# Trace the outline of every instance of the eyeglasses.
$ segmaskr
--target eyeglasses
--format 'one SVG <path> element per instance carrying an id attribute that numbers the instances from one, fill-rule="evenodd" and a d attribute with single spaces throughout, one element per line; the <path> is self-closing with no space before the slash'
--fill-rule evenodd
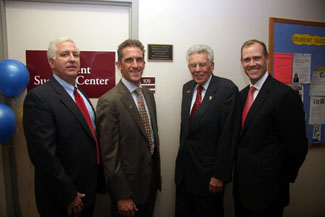
<path id="1" fill-rule="evenodd" d="M 210 65 L 209 62 L 203 62 L 199 63 L 192 63 L 188 64 L 189 68 L 194 69 L 198 66 L 200 67 L 198 68 L 203 68 L 209 66 Z"/>

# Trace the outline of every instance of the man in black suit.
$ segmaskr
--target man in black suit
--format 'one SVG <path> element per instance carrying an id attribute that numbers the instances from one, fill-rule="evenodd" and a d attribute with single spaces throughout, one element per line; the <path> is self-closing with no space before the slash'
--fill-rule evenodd
<path id="1" fill-rule="evenodd" d="M 94 204 L 96 193 L 97 171 L 99 163 L 99 151 L 96 133 L 95 118 L 95 114 L 92 106 L 86 95 L 79 89 L 75 81 L 80 68 L 79 50 L 71 39 L 63 37 L 55 40 L 50 43 L 47 54 L 49 64 L 52 70 L 53 74 L 47 83 L 35 88 L 28 93 L 24 102 L 24 112 L 23 119 L 24 129 L 31 161 L 35 167 L 35 191 L 37 208 L 41 217 L 55 217 L 78 216 L 91 217 L 93 212 Z M 81 98 L 85 106 L 83 112 L 78 106 L 75 101 L 76 94 Z M 87 117 L 83 115 L 86 109 L 88 113 Z"/>
<path id="2" fill-rule="evenodd" d="M 305 130 L 305 116 L 300 96 L 296 92 L 286 85 L 276 80 L 269 75 L 267 71 L 267 66 L 269 62 L 269 56 L 265 44 L 257 40 L 249 40 L 242 45 L 241 52 L 241 62 L 245 72 L 250 80 L 250 85 L 243 89 L 240 93 L 240 98 L 243 111 L 242 116 L 242 126 L 236 159 L 235 172 L 234 194 L 235 198 L 235 209 L 236 217 L 282 217 L 284 207 L 289 204 L 289 182 L 293 183 L 297 177 L 298 171 L 304 160 L 307 152 L 307 142 Z"/>
<path id="3" fill-rule="evenodd" d="M 214 69 L 213 50 L 209 47 L 205 45 L 194 45 L 187 52 L 188 67 L 193 79 L 183 86 L 183 90 L 181 116 L 181 122 L 180 145 L 176 161 L 175 177 L 176 189 L 176 217 L 223 217 L 223 197 L 225 184 L 231 180 L 236 140 L 238 136 L 240 125 L 239 93 L 237 88 L 231 80 L 212 75 Z"/>

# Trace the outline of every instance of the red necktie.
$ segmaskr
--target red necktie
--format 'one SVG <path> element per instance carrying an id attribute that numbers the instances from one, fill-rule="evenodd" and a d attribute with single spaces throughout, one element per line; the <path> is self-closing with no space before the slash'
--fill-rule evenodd
<path id="1" fill-rule="evenodd" d="M 196 100 L 193 106 L 190 116 L 190 122 L 193 119 L 194 115 L 199 107 L 201 103 L 201 92 L 203 88 L 200 84 L 197 88 L 197 91 Z"/>
<path id="2" fill-rule="evenodd" d="M 76 86 L 74 89 L 74 93 L 75 101 L 76 103 L 83 115 L 86 120 L 89 127 L 94 138 L 96 143 L 97 159 L 97 164 L 101 163 L 100 162 L 100 160 L 99 147 L 97 137 L 95 133 L 91 118 L 90 117 L 88 110 L 83 99 L 78 92 Z"/>
<path id="3" fill-rule="evenodd" d="M 242 127 L 243 127 L 246 117 L 250 108 L 254 101 L 254 93 L 256 89 L 254 86 L 251 86 L 249 90 L 248 95 L 246 101 L 245 107 L 244 107 L 242 115 Z"/>

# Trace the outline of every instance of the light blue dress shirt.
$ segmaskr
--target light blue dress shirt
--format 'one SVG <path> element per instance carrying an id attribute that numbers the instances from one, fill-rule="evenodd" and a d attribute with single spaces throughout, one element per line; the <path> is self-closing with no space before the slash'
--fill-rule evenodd
<path id="1" fill-rule="evenodd" d="M 86 98 L 78 88 L 77 84 L 74 86 L 69 83 L 65 81 L 59 77 L 57 75 L 53 74 L 54 77 L 58 82 L 65 90 L 71 98 L 75 101 L 74 94 L 74 87 L 76 87 L 78 91 L 78 92 L 82 97 L 84 101 L 93 124 L 94 130 L 96 133 L 95 115 L 95 114 L 90 104 Z"/>

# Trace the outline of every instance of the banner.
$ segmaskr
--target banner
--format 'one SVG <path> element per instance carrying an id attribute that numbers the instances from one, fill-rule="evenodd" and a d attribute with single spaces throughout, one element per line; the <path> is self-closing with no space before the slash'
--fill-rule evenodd
<path id="1" fill-rule="evenodd" d="M 86 94 L 90 98 L 98 98 L 106 92 L 115 86 L 115 52 L 82 51 L 80 51 L 80 71 L 76 81 L 78 85 Z M 29 91 L 35 87 L 43 84 L 48 81 L 52 74 L 47 58 L 47 51 L 33 50 L 26 50 L 26 65 L 29 71 L 30 75 L 30 80 L 27 89 Z"/>

